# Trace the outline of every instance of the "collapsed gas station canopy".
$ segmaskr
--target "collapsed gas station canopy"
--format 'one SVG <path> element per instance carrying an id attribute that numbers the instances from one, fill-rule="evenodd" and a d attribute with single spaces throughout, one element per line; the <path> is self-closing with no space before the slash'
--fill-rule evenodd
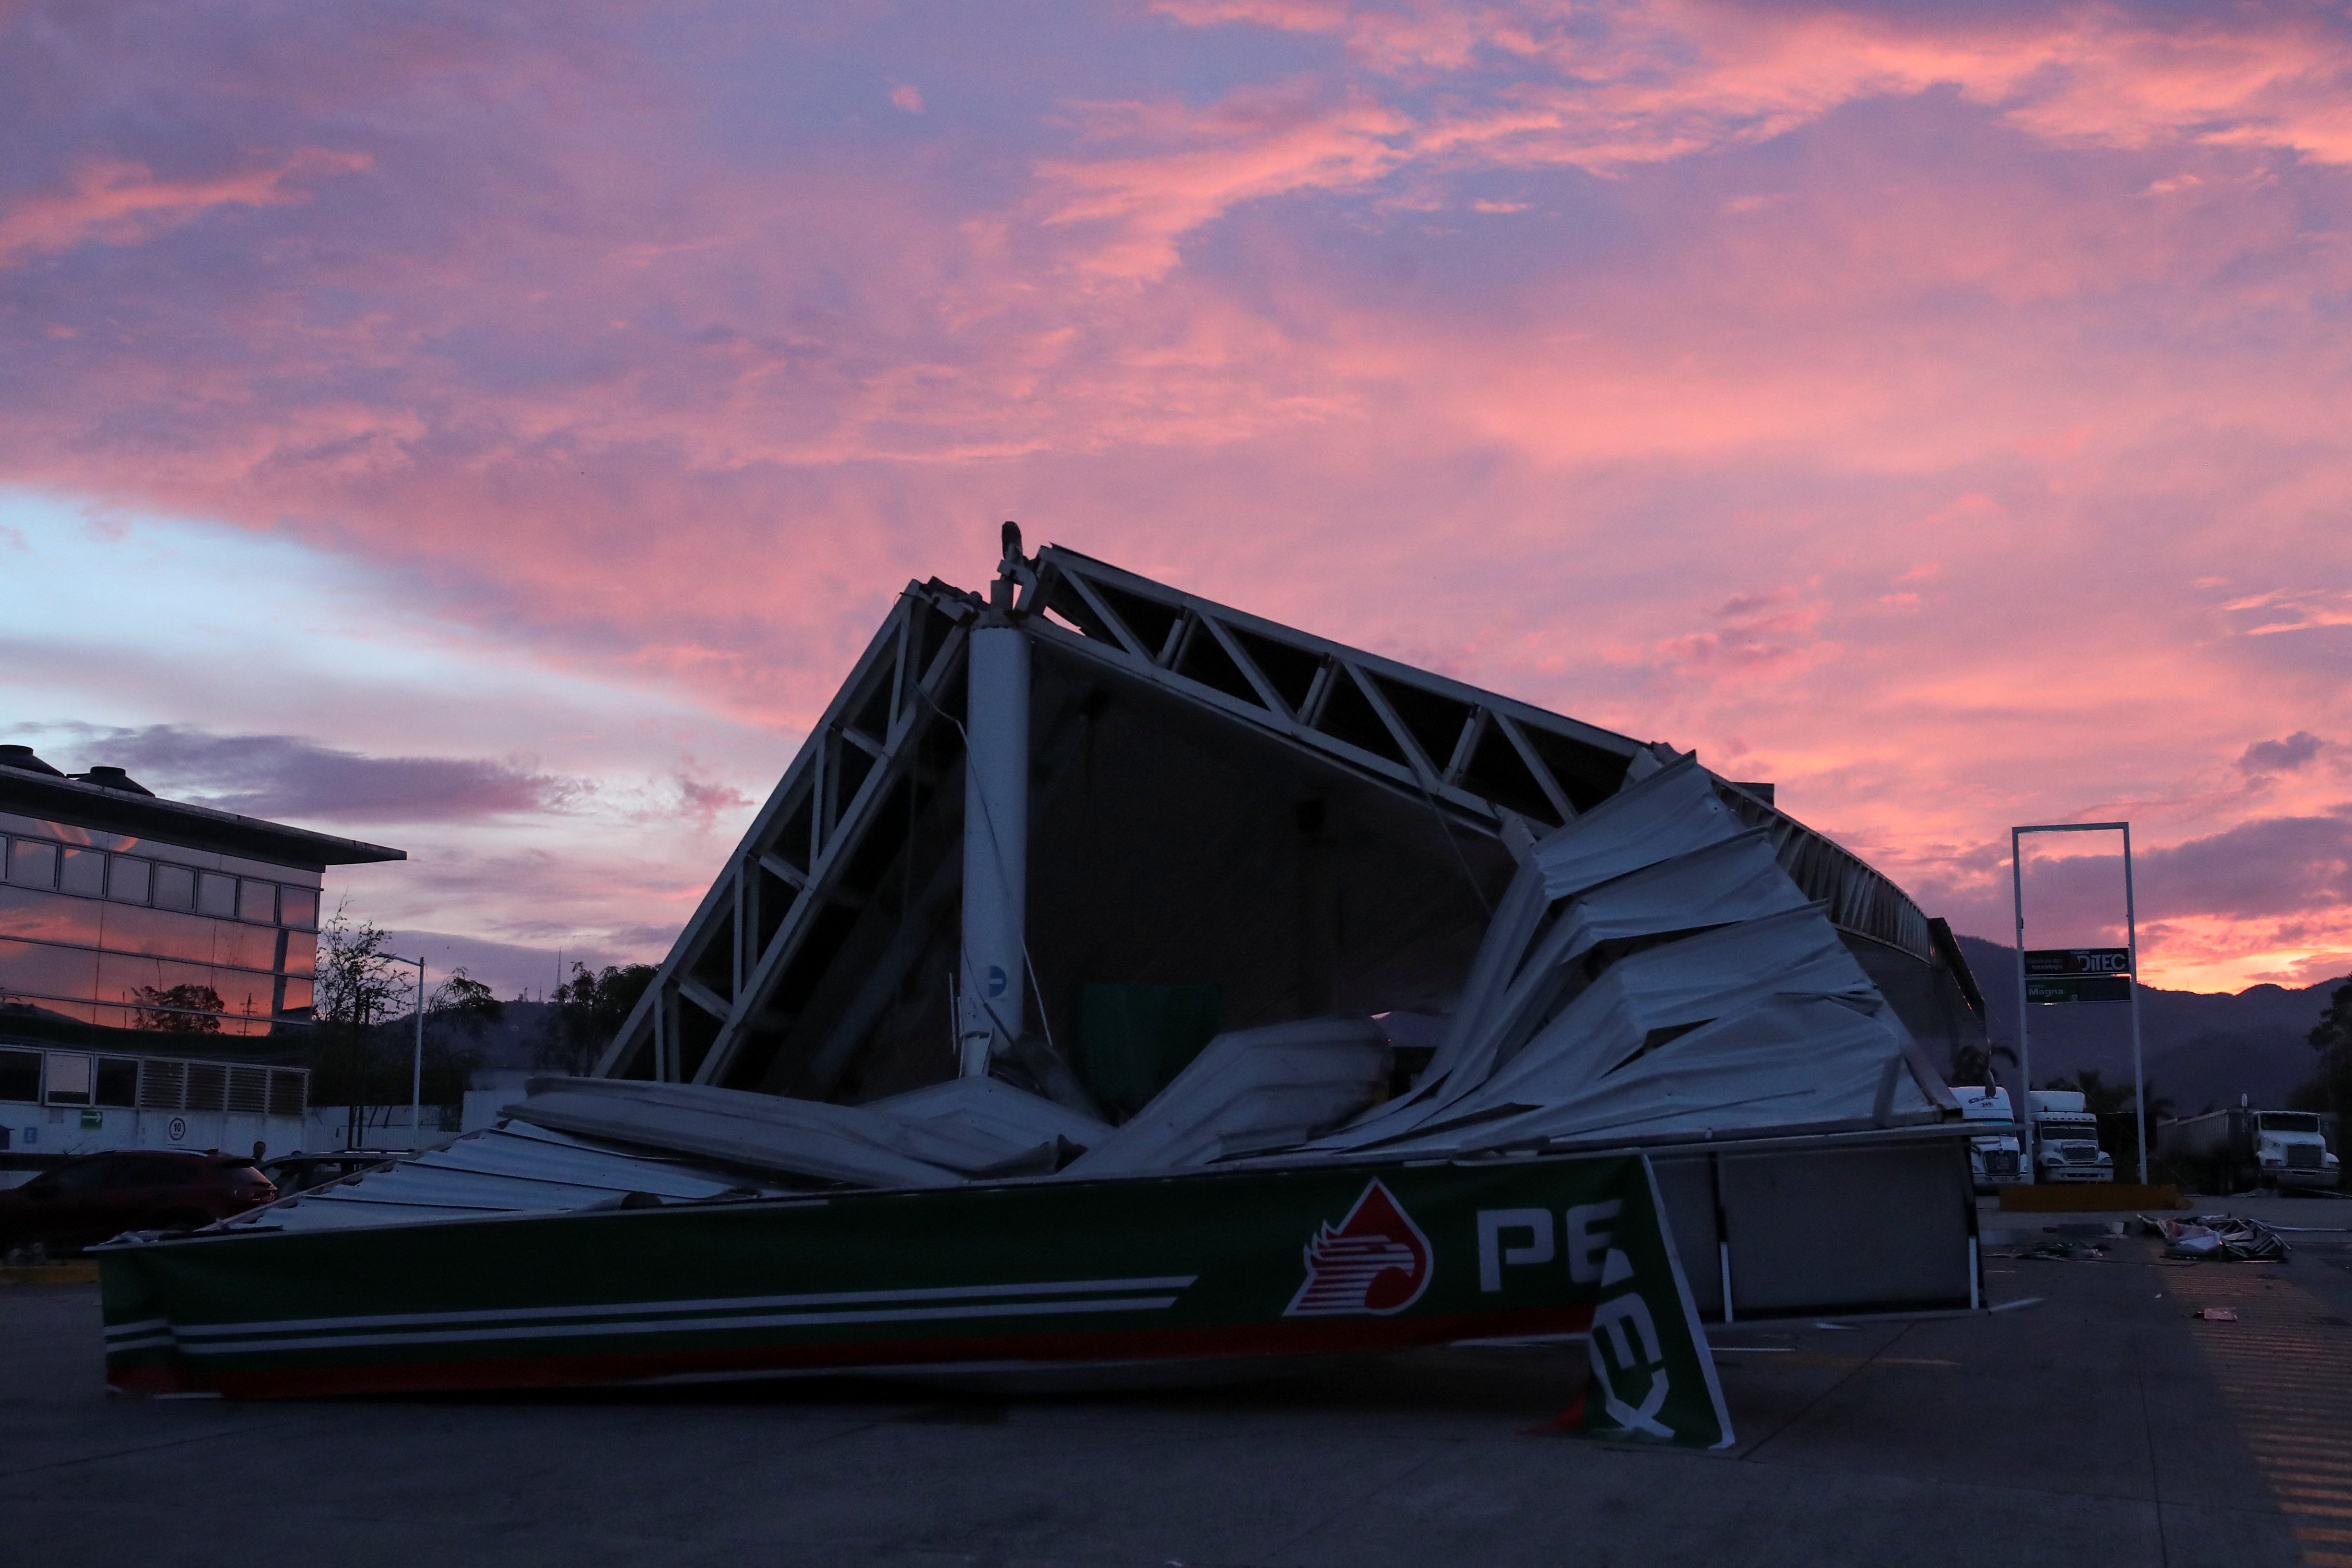
<path id="1" fill-rule="evenodd" d="M 1395 1044 L 1435 1046 L 1518 863 L 1514 849 L 1583 818 L 1676 758 L 1676 753 L 1202 599 L 1057 546 L 1017 562 L 1017 595 L 997 619 L 1015 630 L 1026 652 L 1025 795 L 1025 948 L 1012 959 L 1030 1051 L 1000 1041 L 993 1071 L 1033 1087 L 1066 1066 L 1097 1112 L 1116 1119 L 1139 1110 L 1213 1034 L 1307 1019 L 1389 1015 Z M 971 712 L 968 671 L 990 600 L 935 580 L 908 586 L 705 897 L 598 1073 L 850 1103 L 876 1101 L 955 1077 L 961 931 L 968 916 L 966 737 L 992 717 Z M 1956 977 L 1957 950 L 1901 890 L 1856 857 L 1739 785 L 1706 775 L 1706 793 L 1802 901 L 1811 902 L 1916 1041 L 1936 1061 L 1980 1030 Z"/>
<path id="2" fill-rule="evenodd" d="M 109 1255 L 110 1377 L 122 1389 L 269 1394 L 881 1370 L 1123 1377 L 1133 1368 L 1530 1336 L 1587 1337 L 1601 1426 L 1683 1442 L 1729 1440 L 1699 1324 L 1809 1314 L 1970 1311 L 1981 1301 L 1964 1121 L 1933 1060 L 1979 1034 L 1950 936 L 1856 857 L 1668 745 L 1640 742 L 1209 602 L 1057 548 L 1025 557 L 1013 528 L 989 594 L 910 583 L 696 912 L 593 1077 L 538 1080 L 497 1125 L 181 1238 L 129 1238 Z"/>

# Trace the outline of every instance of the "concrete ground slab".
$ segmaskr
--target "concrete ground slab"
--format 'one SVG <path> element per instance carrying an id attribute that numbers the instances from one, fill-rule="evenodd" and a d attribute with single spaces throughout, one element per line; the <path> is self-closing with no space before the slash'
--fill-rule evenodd
<path id="1" fill-rule="evenodd" d="M 1580 1349 L 1456 1350 L 1332 1365 L 1286 1380 L 1186 1393 L 1023 1399 L 976 1397 L 906 1385 L 796 1383 L 517 1396 L 249 1405 L 116 1400 L 101 1395 L 96 1292 L 84 1286 L 0 1287 L 0 1517 L 11 1560 L 51 1565 L 256 1563 L 601 1564 L 1162 1565 L 1719 1564 L 1738 1568 L 1822 1563 L 2308 1568 L 2352 1547 L 2294 1531 L 2352 1533 L 2352 1402 L 2299 1396 L 2351 1375 L 2352 1287 L 2352 1233 L 2310 1236 L 2286 1269 L 2163 1261 L 2154 1240 L 2121 1239 L 2099 1260 L 2036 1261 L 1990 1249 L 1987 1280 L 1996 1301 L 2041 1296 L 2041 1305 L 1991 1315 L 1858 1326 L 1736 1325 L 1717 1333 L 1738 1445 L 1718 1455 L 1594 1442 L 1543 1430 L 1583 1384 Z M 2246 1309 L 2241 1325 L 2206 1324 L 2189 1314 L 2224 1297 Z M 2231 1325 L 2270 1337 L 2213 1340 Z"/>

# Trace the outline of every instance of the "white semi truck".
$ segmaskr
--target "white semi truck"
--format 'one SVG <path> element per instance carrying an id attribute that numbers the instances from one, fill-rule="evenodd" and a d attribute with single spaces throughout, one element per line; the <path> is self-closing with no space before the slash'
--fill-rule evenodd
<path id="1" fill-rule="evenodd" d="M 2242 1106 L 2165 1123 L 2158 1132 L 2158 1153 L 2165 1158 L 2198 1169 L 2213 1191 L 2223 1194 L 2261 1186 L 2285 1189 L 2333 1188 L 2340 1183 L 2339 1157 L 2327 1149 L 2321 1117 L 2315 1113 L 2268 1111 Z"/>
<path id="2" fill-rule="evenodd" d="M 1984 1194 L 2023 1182 L 2021 1145 L 2007 1089 L 2000 1086 L 1951 1086 L 1951 1092 L 1960 1104 L 1966 1122 L 1987 1124 L 1985 1132 L 1970 1138 L 1969 1159 L 1976 1191 Z"/>
<path id="3" fill-rule="evenodd" d="M 2033 1120 L 2032 1144 L 2036 1182 L 2049 1183 L 2112 1183 L 2115 1179 L 2112 1157 L 2099 1147 L 2097 1117 L 2086 1110 L 2084 1097 L 2079 1091 L 2028 1091 L 2028 1102 Z"/>

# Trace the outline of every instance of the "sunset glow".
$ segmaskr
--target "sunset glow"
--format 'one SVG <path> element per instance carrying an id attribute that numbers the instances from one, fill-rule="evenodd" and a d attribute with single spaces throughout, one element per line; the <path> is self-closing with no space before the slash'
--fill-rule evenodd
<path id="1" fill-rule="evenodd" d="M 1207 595 L 1777 782 L 1782 805 L 1867 857 L 1963 931 L 2008 941 L 2011 824 L 2129 818 L 2150 980 L 2208 990 L 2352 972 L 2352 26 L 2339 7 L 1198 0 L 1092 5 L 94 4 L 0 3 L 0 638 L 13 679 L 0 732 L 62 762 L 120 761 L 156 789 L 409 848 L 413 860 L 340 877 L 362 912 L 515 985 L 548 981 L 551 956 L 656 957 L 905 580 L 985 577 L 998 520 Z M 2032 889 L 2055 941 L 2101 936 L 2122 913 L 2097 864 L 2051 862 Z"/>

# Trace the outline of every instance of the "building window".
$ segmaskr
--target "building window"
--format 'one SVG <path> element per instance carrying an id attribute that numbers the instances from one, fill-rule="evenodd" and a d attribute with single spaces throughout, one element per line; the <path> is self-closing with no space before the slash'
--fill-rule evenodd
<path id="1" fill-rule="evenodd" d="M 152 897 L 155 906 L 162 908 L 184 911 L 194 909 L 196 873 L 190 868 L 160 862 L 154 867 Z"/>
<path id="2" fill-rule="evenodd" d="M 143 904 L 149 901 L 151 876 L 151 862 L 138 858 L 117 855 L 110 857 L 107 893 L 109 898 L 117 902 Z"/>
<path id="3" fill-rule="evenodd" d="M 207 873 L 200 875 L 198 886 L 198 913 L 223 918 L 234 918 L 236 912 L 236 879 L 224 874 Z"/>
<path id="4" fill-rule="evenodd" d="M 58 886 L 60 891 L 93 897 L 102 896 L 103 889 L 105 853 L 96 850 L 70 846 L 63 848 Z"/>
<path id="5" fill-rule="evenodd" d="M 0 999 L 28 1003 L 62 1017 L 113 1028 L 251 1036 L 272 1034 L 278 1024 L 309 1026 L 320 891 L 75 844 L 0 834 Z M 85 1098 L 58 1104 L 96 1103 Z"/>
<path id="6" fill-rule="evenodd" d="M 11 843 L 7 869 L 7 879 L 11 884 L 53 890 L 56 884 L 58 856 L 56 844 L 16 839 Z"/>
<path id="7" fill-rule="evenodd" d="M 48 1056 L 46 1098 L 50 1104 L 86 1104 L 90 1103 L 93 1087 L 92 1058 L 82 1054 L 52 1052 Z"/>
<path id="8" fill-rule="evenodd" d="M 40 1096 L 42 1057 L 41 1052 L 27 1051 L 0 1051 L 0 1101 L 37 1102 Z"/>
<path id="9" fill-rule="evenodd" d="M 139 1062 L 135 1058 L 101 1058 L 98 1063 L 96 1080 L 96 1104 L 109 1107 L 132 1107 L 136 1104 Z"/>
<path id="10" fill-rule="evenodd" d="M 320 892 L 315 888 L 279 885 L 272 882 L 197 871 L 187 866 L 41 840 L 0 839 L 0 878 L 11 885 L 55 891 L 256 924 L 309 931 L 317 929 Z"/>

